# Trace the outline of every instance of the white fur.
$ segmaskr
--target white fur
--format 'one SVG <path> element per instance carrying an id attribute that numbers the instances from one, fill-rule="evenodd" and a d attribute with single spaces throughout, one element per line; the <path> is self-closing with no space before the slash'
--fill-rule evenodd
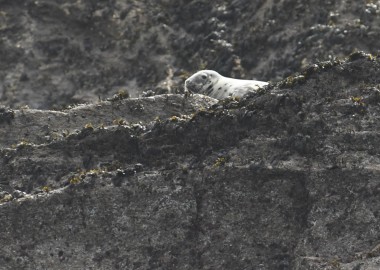
<path id="1" fill-rule="evenodd" d="M 225 77 L 221 75 L 215 71 L 211 70 L 201 70 L 194 74 L 185 81 L 185 91 L 189 91 L 198 93 L 210 96 L 217 99 L 221 99 L 226 98 L 230 96 L 241 97 L 249 92 L 256 91 L 260 88 L 268 84 L 267 82 L 251 80 L 246 80 L 236 79 Z"/>

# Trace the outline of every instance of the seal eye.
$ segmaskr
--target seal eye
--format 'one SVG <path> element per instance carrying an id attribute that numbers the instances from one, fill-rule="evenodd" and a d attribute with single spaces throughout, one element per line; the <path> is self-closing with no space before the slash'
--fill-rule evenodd
<path id="1" fill-rule="evenodd" d="M 204 79 L 204 81 L 207 77 L 207 76 L 203 74 L 202 76 L 201 74 L 202 79 Z"/>

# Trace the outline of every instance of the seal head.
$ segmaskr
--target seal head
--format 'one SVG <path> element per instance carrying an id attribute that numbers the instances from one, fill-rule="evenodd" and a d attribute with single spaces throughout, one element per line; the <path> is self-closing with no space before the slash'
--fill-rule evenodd
<path id="1" fill-rule="evenodd" d="M 188 91 L 206 95 L 210 95 L 213 90 L 214 90 L 214 86 L 218 81 L 221 76 L 220 74 L 215 71 L 211 70 L 201 70 L 194 74 L 185 81 L 185 91 Z"/>

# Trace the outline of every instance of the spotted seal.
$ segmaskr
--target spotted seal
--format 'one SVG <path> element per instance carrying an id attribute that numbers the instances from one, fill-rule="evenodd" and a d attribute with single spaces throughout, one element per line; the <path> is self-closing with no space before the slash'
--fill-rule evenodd
<path id="1" fill-rule="evenodd" d="M 190 77 L 185 81 L 185 92 L 193 92 L 209 96 L 216 99 L 222 99 L 226 98 L 230 96 L 241 97 L 247 93 L 255 91 L 264 86 L 269 84 L 267 82 L 251 80 L 244 80 L 225 77 L 221 75 L 215 71 L 211 70 L 202 70 L 197 72 Z"/>

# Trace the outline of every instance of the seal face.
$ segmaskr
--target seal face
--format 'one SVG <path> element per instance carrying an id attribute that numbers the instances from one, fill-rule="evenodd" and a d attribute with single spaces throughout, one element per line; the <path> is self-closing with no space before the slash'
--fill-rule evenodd
<path id="1" fill-rule="evenodd" d="M 218 81 L 218 80 L 221 75 L 214 71 L 210 70 L 201 70 L 194 74 L 185 81 L 185 90 L 206 95 L 208 95 L 213 91 L 214 87 L 214 86 Z"/>
<path id="2" fill-rule="evenodd" d="M 190 77 L 185 81 L 185 91 L 188 91 L 210 96 L 217 99 L 221 99 L 226 98 L 232 96 L 240 97 L 250 92 L 255 91 L 269 83 L 266 82 L 250 80 L 243 80 L 224 77 L 215 71 L 211 70 L 202 70 L 197 72 Z"/>

